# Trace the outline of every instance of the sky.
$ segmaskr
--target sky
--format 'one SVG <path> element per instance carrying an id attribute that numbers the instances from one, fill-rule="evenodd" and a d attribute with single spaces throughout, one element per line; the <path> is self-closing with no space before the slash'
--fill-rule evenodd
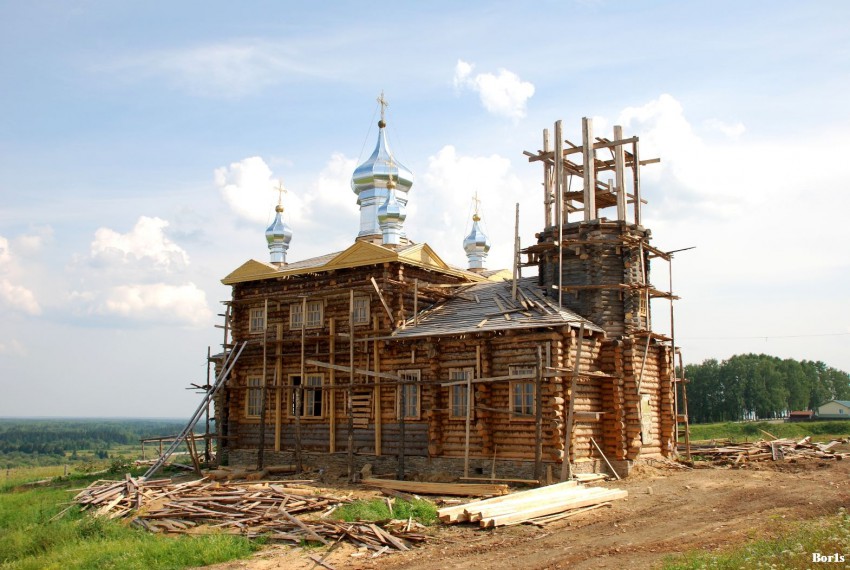
<path id="1" fill-rule="evenodd" d="M 470 229 L 473 193 L 481 198 L 481 215 L 492 243 L 488 268 L 510 267 L 515 203 L 520 203 L 520 242 L 531 245 L 543 224 L 542 167 L 521 153 L 542 148 L 542 131 L 562 119 L 565 139 L 580 143 L 582 117 L 592 118 L 596 135 L 612 138 L 614 124 L 641 138 L 641 157 L 662 159 L 643 168 L 644 224 L 652 229 L 654 246 L 666 251 L 695 247 L 674 255 L 675 335 L 687 364 L 749 352 L 812 360 L 850 371 L 850 190 L 850 104 L 850 2 L 613 1 L 321 3 L 267 2 L 35 1 L 0 1 L 0 416 L 189 417 L 201 399 L 188 385 L 205 383 L 207 346 L 220 349 L 222 301 L 231 296 L 220 280 L 248 259 L 269 260 L 263 232 L 273 218 L 277 183 L 283 180 L 285 216 L 294 233 L 287 260 L 294 261 L 345 249 L 360 229 L 350 174 L 374 149 L 379 93 L 386 94 L 389 143 L 396 159 L 415 173 L 405 228 L 411 240 L 428 243 L 450 264 L 466 267 L 461 242 Z M 654 326 L 661 332 L 670 332 L 668 302 L 653 301 Z M 666 262 L 652 266 L 652 281 L 665 289 L 669 278 Z"/>

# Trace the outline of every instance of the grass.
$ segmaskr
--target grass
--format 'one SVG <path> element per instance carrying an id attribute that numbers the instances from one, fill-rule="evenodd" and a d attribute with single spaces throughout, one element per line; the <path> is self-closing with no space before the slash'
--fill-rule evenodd
<path id="1" fill-rule="evenodd" d="M 74 508 L 56 521 L 50 519 L 64 508 L 73 496 L 73 489 L 85 486 L 95 477 L 60 479 L 50 486 L 33 488 L 15 487 L 8 482 L 0 491 L 0 570 L 81 569 L 98 568 L 111 569 L 145 569 L 154 568 L 177 569 L 206 565 L 247 556 L 258 547 L 244 538 L 226 535 L 172 537 L 154 534 L 129 526 L 123 521 L 112 521 L 93 517 Z M 31 474 L 29 480 L 43 479 L 44 473 L 38 471 Z"/>
<path id="2" fill-rule="evenodd" d="M 779 423 L 759 422 L 730 422 L 706 424 L 690 424 L 690 440 L 729 439 L 733 441 L 751 441 L 768 438 L 760 429 L 779 438 L 801 439 L 807 436 L 812 436 L 813 440 L 819 441 L 847 437 L 850 433 L 850 421 L 819 421 L 817 422 Z"/>
<path id="3" fill-rule="evenodd" d="M 360 500 L 344 505 L 335 511 L 334 515 L 339 519 L 347 522 L 364 521 L 375 521 L 393 519 L 407 519 L 411 517 L 418 522 L 424 525 L 430 525 L 435 523 L 437 519 L 437 510 L 435 505 L 429 501 L 421 499 L 410 501 L 399 499 L 393 501 L 391 513 L 386 500 L 377 498 L 368 501 Z"/>
<path id="4" fill-rule="evenodd" d="M 701 551 L 694 551 L 679 557 L 667 557 L 664 562 L 663 570 L 737 570 L 741 568 L 752 569 L 808 569 L 814 567 L 844 567 L 844 563 L 839 564 L 813 561 L 813 553 L 825 555 L 843 554 L 850 562 L 850 516 L 842 508 L 838 515 L 814 521 L 809 521 L 792 526 L 783 536 L 759 540 L 727 551 L 716 553 Z"/>

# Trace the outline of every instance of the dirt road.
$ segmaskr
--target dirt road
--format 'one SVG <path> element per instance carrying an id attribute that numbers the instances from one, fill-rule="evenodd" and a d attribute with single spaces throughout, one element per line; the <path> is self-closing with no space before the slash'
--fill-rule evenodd
<path id="1" fill-rule="evenodd" d="M 741 469 L 718 468 L 690 470 L 643 468 L 626 481 L 606 483 L 605 486 L 628 489 L 629 498 L 597 510 L 541 528 L 523 525 L 486 531 L 467 525 L 436 528 L 434 539 L 410 552 L 386 555 L 373 559 L 349 546 L 341 546 L 324 559 L 336 569 L 409 570 L 504 568 L 512 570 L 548 569 L 653 568 L 658 566 L 666 555 L 694 549 L 716 549 L 742 543 L 754 537 L 769 535 L 786 522 L 805 520 L 837 512 L 840 506 L 850 507 L 850 461 L 826 462 L 808 461 L 804 463 L 775 464 L 768 462 Z M 274 547 L 251 560 L 215 566 L 217 570 L 244 568 L 259 570 L 275 568 L 320 568 L 300 549 Z M 322 556 L 325 552 L 318 550 L 312 554 Z"/>

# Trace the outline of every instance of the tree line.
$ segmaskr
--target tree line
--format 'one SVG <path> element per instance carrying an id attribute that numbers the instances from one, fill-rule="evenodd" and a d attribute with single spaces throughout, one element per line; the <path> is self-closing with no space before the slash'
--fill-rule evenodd
<path id="1" fill-rule="evenodd" d="M 0 454 L 15 453 L 51 455 L 62 455 L 82 450 L 105 450 L 117 445 L 137 444 L 143 438 L 177 434 L 186 424 L 175 420 L 135 420 L 131 419 L 111 420 L 86 419 L 76 420 L 52 419 L 0 419 Z"/>
<path id="2" fill-rule="evenodd" d="M 707 359 L 700 364 L 686 365 L 685 376 L 688 381 L 687 390 L 689 422 L 699 423 L 753 419 L 766 419 L 782 417 L 795 410 L 815 410 L 821 405 L 833 399 L 850 400 L 850 375 L 846 372 L 830 367 L 819 361 L 784 359 L 763 354 L 736 355 L 719 363 L 716 359 Z"/>

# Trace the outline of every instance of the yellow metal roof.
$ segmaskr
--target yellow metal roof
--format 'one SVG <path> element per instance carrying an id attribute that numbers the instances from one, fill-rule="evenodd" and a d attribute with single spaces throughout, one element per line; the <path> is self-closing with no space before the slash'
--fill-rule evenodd
<path id="1" fill-rule="evenodd" d="M 426 243 L 416 244 L 397 250 L 392 249 L 365 241 L 356 241 L 353 245 L 341 252 L 322 256 L 279 267 L 251 259 L 222 279 L 222 283 L 227 285 L 280 277 L 284 277 L 392 262 L 398 262 L 465 278 L 471 281 L 487 281 L 487 278 L 469 271 L 450 267 Z"/>

